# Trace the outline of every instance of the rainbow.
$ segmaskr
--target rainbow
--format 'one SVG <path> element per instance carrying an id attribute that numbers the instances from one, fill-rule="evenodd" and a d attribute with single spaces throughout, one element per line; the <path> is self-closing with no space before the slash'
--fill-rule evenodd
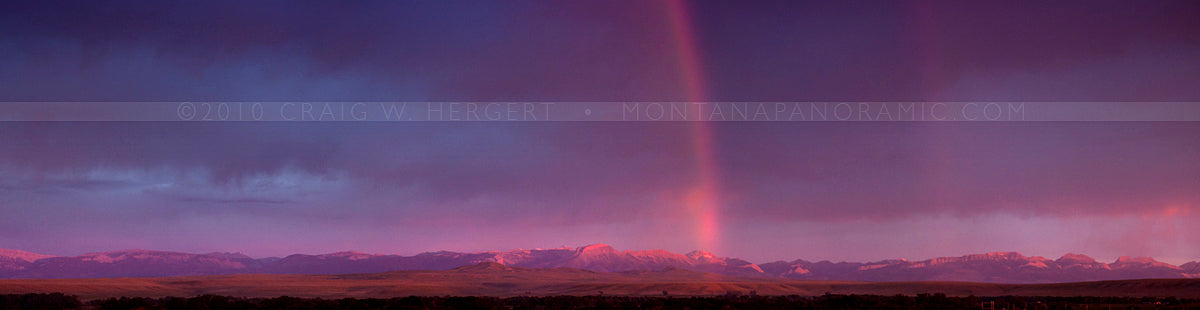
<path id="1" fill-rule="evenodd" d="M 704 250 L 719 252 L 721 228 L 720 215 L 720 187 L 712 123 L 704 121 L 690 121 L 692 149 L 696 159 L 695 166 L 697 179 L 686 191 L 684 202 L 691 220 L 694 224 L 696 243 Z M 665 0 L 669 24 L 677 59 L 678 70 L 686 102 L 703 102 L 707 98 L 704 72 L 700 61 L 700 48 L 697 43 L 695 31 L 688 8 L 684 0 Z"/>

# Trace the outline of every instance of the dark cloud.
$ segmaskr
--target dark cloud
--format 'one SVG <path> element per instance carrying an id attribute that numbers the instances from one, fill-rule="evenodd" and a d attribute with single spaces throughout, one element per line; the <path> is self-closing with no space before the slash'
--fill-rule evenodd
<path id="1" fill-rule="evenodd" d="M 57 68 L 64 57 L 71 60 L 61 71 L 106 75 L 128 81 L 123 94 L 114 90 L 77 91 L 89 85 L 60 85 L 67 93 L 8 92 L 10 98 L 45 100 L 169 100 L 187 96 L 191 100 L 420 100 L 425 98 L 487 100 L 550 98 L 560 100 L 596 98 L 625 99 L 653 96 L 665 86 L 672 87 L 673 62 L 662 62 L 667 36 L 658 6 L 644 2 L 535 5 L 531 3 L 488 4 L 366 2 L 299 6 L 283 3 L 252 5 L 230 2 L 165 4 L 156 2 L 116 6 L 83 2 L 57 5 L 39 4 L 12 4 L 5 10 L 6 38 L 15 48 L 9 52 L 27 60 L 27 64 Z M 364 90 L 361 85 L 331 85 L 322 93 L 257 93 L 225 85 L 221 80 L 266 79 L 258 83 L 290 78 L 317 84 L 324 77 L 343 79 L 365 78 L 362 84 L 378 83 Z M 33 75 L 48 80 L 71 73 L 44 71 Z M 358 87 L 360 92 L 339 93 L 338 87 Z M 170 76 L 169 82 L 151 82 L 158 75 Z M 135 60 L 122 59 L 131 52 L 142 54 Z M 143 83 L 162 84 L 145 90 Z M 146 66 L 173 68 L 164 70 Z"/>
<path id="2" fill-rule="evenodd" d="M 705 56 L 715 95 L 725 100 L 850 100 L 891 101 L 922 100 L 1115 101 L 1136 100 L 1195 100 L 1199 94 L 1186 85 L 1198 82 L 1194 77 L 1199 69 L 1191 57 L 1172 57 L 1200 53 L 1200 43 L 1193 34 L 1200 24 L 1193 16 L 1200 8 L 1191 2 L 1163 2 L 1101 1 L 1045 3 L 995 3 L 940 1 L 894 1 L 878 3 L 830 3 L 764 2 L 729 8 L 718 2 L 697 5 Z M 1115 64 L 1131 66 L 1062 87 L 1076 73 L 1094 75 L 1096 70 Z M 1013 75 L 1029 79 L 1041 77 L 1040 81 L 1015 87 L 995 81 Z M 1155 80 L 1148 86 L 1145 79 Z"/>
<path id="3" fill-rule="evenodd" d="M 5 4 L 2 17 L 7 72 L 3 92 L 10 100 L 621 100 L 685 100 L 678 78 L 678 50 L 666 19 L 665 4 L 641 2 L 505 3 L 463 2 L 399 3 L 383 1 L 297 5 L 282 2 L 249 4 L 233 1 L 170 3 L 151 1 L 121 4 L 67 1 Z M 1195 37 L 1197 5 L 1190 1 L 985 4 L 938 1 L 859 3 L 800 3 L 787 1 L 734 5 L 715 1 L 691 4 L 702 68 L 714 100 L 1037 100 L 1194 100 L 1200 96 L 1193 88 L 1200 68 L 1186 56 L 1200 53 L 1200 44 Z M 1051 80 L 1021 85 L 1004 85 L 1007 79 L 1041 77 Z"/>

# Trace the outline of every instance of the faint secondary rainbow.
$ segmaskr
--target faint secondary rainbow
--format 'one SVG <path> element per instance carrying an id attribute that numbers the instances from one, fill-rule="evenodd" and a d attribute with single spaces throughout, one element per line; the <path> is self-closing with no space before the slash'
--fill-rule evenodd
<path id="1" fill-rule="evenodd" d="M 691 130 L 692 146 L 696 161 L 695 166 L 697 179 L 686 192 L 685 204 L 695 226 L 696 241 L 703 250 L 720 251 L 720 187 L 713 133 L 711 122 L 701 121 L 692 121 L 689 125 Z M 696 41 L 696 37 L 689 10 L 684 0 L 666 0 L 668 19 L 676 54 L 678 69 L 686 102 L 701 102 L 706 100 L 707 90 L 700 58 L 700 49 Z"/>

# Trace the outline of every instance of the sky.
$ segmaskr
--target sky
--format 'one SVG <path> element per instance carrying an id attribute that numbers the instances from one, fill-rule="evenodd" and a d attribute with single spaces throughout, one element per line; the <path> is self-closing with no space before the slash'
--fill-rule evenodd
<path id="1" fill-rule="evenodd" d="M 1200 259 L 1200 186 L 1200 107 L 1200 5 L 1191 1 L 1081 1 L 998 3 L 967 1 L 765 1 L 750 3 L 726 1 L 440 1 L 262 2 L 64 1 L 0 3 L 0 180 L 0 247 L 58 255 L 136 248 L 190 252 L 240 252 L 257 257 L 350 250 L 407 255 L 437 250 L 473 251 L 609 244 L 619 249 L 704 250 L 761 263 L 779 260 L 869 261 L 896 258 L 918 259 L 1011 250 L 1051 258 L 1075 252 L 1110 261 L 1119 256 L 1150 256 L 1176 264 Z M 630 103 L 667 102 L 871 102 L 872 109 L 894 102 L 947 102 L 965 102 L 1029 102 L 1021 120 L 987 121 L 738 121 L 628 121 Z M 303 102 L 553 102 L 555 112 L 606 116 L 602 122 L 550 117 L 517 121 L 354 121 L 289 121 Z M 190 102 L 265 103 L 269 121 L 204 121 L 183 115 Z"/>

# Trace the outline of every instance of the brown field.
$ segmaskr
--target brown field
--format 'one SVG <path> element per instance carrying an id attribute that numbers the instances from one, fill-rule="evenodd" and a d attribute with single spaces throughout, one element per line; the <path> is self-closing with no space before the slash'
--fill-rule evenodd
<path id="1" fill-rule="evenodd" d="M 279 296 L 337 298 L 385 298 L 414 295 L 427 296 L 464 295 L 481 296 L 553 295 L 661 295 L 664 290 L 674 296 L 698 295 L 745 294 L 753 291 L 761 295 L 820 295 L 828 292 L 836 294 L 911 295 L 922 293 L 944 293 L 951 296 L 1091 296 L 1200 298 L 1200 279 L 1154 279 L 1048 284 L 1005 284 L 954 282 L 867 282 L 819 281 L 734 277 L 682 270 L 611 273 L 562 268 L 550 269 L 531 269 L 483 264 L 442 271 L 401 271 L 371 274 L 329 275 L 240 275 L 145 278 L 49 279 L 20 279 L 0 280 L 0 294 L 15 294 L 61 292 L 87 300 L 126 296 L 135 297 L 194 296 L 208 294 L 243 297 L 275 297 Z"/>

